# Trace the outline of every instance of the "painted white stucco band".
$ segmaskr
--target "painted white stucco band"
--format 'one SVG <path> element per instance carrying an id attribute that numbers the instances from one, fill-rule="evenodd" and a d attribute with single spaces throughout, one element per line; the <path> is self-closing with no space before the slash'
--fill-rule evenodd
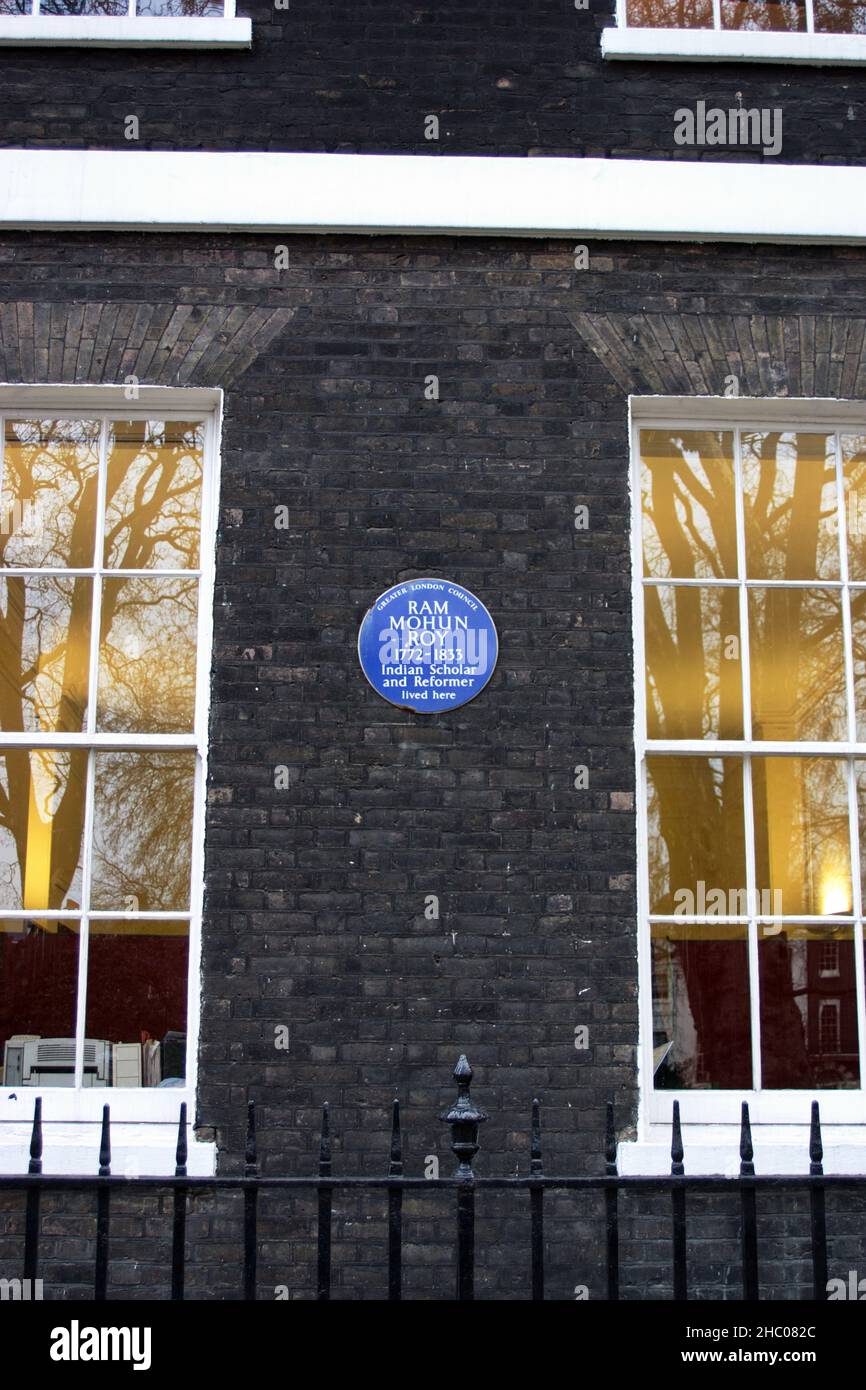
<path id="1" fill-rule="evenodd" d="M 7 228 L 300 233 L 383 233 L 626 238 L 703 241 L 866 243 L 866 167 L 794 165 L 716 161 L 370 155 L 7 149 L 0 151 L 0 226 Z"/>

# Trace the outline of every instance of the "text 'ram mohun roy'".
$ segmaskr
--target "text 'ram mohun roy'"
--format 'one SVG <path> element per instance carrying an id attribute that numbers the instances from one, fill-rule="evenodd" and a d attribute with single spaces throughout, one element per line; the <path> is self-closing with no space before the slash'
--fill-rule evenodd
<path id="1" fill-rule="evenodd" d="M 440 664 L 454 664 L 454 671 L 438 671 L 431 674 L 452 675 L 480 674 L 488 668 L 488 632 L 470 627 L 468 617 L 449 613 L 449 599 L 439 600 L 409 600 L 407 614 L 391 615 L 387 626 L 380 631 L 379 658 L 384 668 L 393 664 L 402 667 L 390 673 L 402 676 L 416 673 L 402 669 L 404 665 L 434 666 Z"/>

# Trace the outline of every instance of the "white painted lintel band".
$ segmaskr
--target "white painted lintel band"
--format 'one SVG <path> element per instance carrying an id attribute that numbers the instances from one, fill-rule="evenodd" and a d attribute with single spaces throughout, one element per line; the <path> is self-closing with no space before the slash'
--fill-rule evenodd
<path id="1" fill-rule="evenodd" d="M 626 238 L 763 242 L 866 242 L 866 167 L 787 165 L 685 159 L 670 161 L 539 158 L 259 153 L 108 151 L 41 151 L 0 149 L 0 226 L 7 228 L 298 233 L 383 233 Z"/>

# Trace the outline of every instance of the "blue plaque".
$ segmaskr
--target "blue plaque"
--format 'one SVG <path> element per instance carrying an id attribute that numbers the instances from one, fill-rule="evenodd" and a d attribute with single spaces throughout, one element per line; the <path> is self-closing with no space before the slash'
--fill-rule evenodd
<path id="1" fill-rule="evenodd" d="M 477 696 L 492 677 L 498 654 L 498 638 L 492 618 L 479 599 L 459 583 L 437 577 L 407 580 L 386 590 L 365 614 L 358 637 L 359 659 L 366 678 L 381 697 L 398 707 L 422 714 L 437 714 L 458 708 Z"/>

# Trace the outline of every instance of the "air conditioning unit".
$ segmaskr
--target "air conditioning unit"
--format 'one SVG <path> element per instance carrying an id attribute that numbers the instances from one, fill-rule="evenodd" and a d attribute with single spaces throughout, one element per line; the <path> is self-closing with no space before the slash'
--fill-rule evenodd
<path id="1" fill-rule="evenodd" d="M 12 1037 L 6 1044 L 4 1054 L 4 1086 L 70 1087 L 74 1085 L 75 1073 L 75 1040 L 71 1038 L 35 1038 Z M 112 1046 L 108 1041 L 85 1039 L 82 1087 L 99 1087 L 111 1085 Z"/>
<path id="2" fill-rule="evenodd" d="M 21 1034 L 9 1036 L 4 1048 L 4 1086 L 19 1086 L 23 1084 L 23 1072 L 24 1044 L 31 1042 L 38 1042 L 40 1035 Z"/>

